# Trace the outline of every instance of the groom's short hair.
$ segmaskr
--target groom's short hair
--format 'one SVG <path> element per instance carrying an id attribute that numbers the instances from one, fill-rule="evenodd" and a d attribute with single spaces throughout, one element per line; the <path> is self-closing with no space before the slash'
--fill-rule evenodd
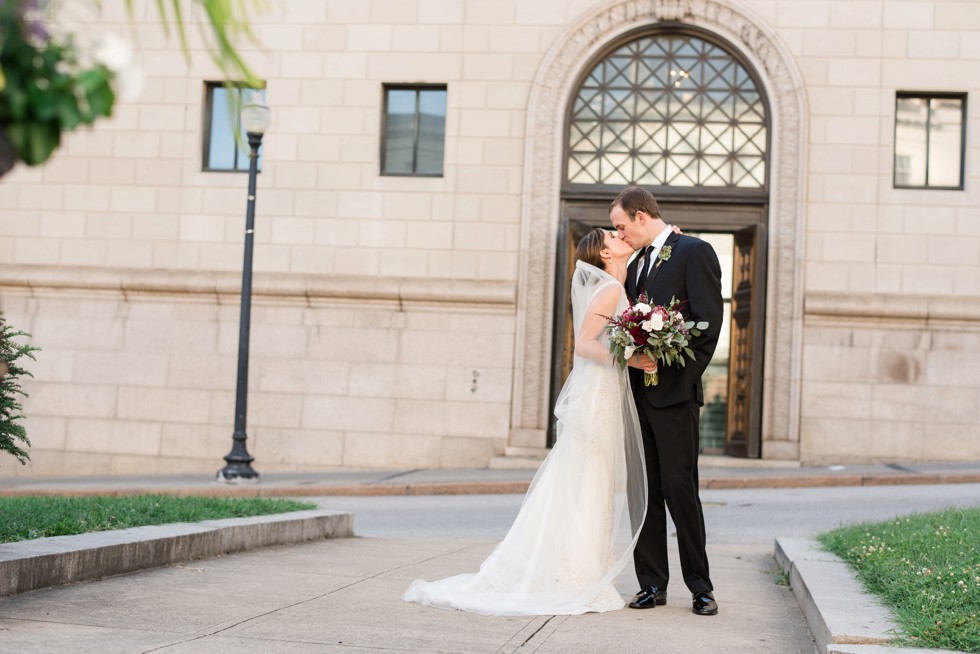
<path id="1" fill-rule="evenodd" d="M 618 205 L 629 217 L 631 221 L 635 220 L 637 211 L 642 211 L 654 218 L 660 218 L 660 213 L 658 204 L 652 193 L 641 187 L 637 186 L 628 186 L 623 190 L 609 206 L 610 211 Z"/>

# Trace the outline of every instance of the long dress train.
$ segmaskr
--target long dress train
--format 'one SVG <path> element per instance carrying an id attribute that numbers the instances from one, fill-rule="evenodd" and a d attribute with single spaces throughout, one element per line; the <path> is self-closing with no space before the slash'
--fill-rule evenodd
<path id="1" fill-rule="evenodd" d="M 646 478 L 639 427 L 626 372 L 613 365 L 610 355 L 594 356 L 598 361 L 578 356 L 555 405 L 557 442 L 535 475 L 512 527 L 476 573 L 463 574 L 432 582 L 414 580 L 402 599 L 442 608 L 451 608 L 492 615 L 550 615 L 619 610 L 625 603 L 612 582 L 629 562 L 646 512 Z M 579 261 L 572 282 L 572 306 L 576 338 L 594 338 L 606 344 L 605 319 L 594 311 L 599 305 L 621 311 L 628 305 L 622 286 L 604 271 Z"/>

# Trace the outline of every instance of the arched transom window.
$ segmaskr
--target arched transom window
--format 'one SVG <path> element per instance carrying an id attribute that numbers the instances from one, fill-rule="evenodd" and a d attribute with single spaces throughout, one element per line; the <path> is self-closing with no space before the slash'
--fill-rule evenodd
<path id="1" fill-rule="evenodd" d="M 744 65 L 723 47 L 694 35 L 682 33 L 657 33 L 632 40 L 607 55 L 587 74 L 572 103 L 568 136 L 567 184 L 580 185 L 620 185 L 633 183 L 653 186 L 764 189 L 766 182 L 767 109 L 758 85 Z"/>

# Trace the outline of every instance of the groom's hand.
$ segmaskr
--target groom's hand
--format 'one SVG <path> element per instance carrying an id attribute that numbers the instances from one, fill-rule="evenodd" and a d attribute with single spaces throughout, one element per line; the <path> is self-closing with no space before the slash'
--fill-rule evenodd
<path id="1" fill-rule="evenodd" d="M 648 356 L 639 354 L 636 354 L 629 359 L 627 363 L 631 367 L 643 370 L 646 372 L 651 373 L 657 370 L 657 362 Z"/>

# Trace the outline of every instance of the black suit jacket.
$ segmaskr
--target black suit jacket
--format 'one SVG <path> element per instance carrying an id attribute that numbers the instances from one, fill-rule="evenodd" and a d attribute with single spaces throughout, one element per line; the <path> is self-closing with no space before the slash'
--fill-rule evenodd
<path id="1" fill-rule="evenodd" d="M 667 368 L 661 362 L 658 372 L 659 382 L 657 386 L 644 387 L 642 370 L 630 368 L 631 385 L 636 398 L 656 408 L 662 408 L 692 400 L 704 404 L 701 378 L 715 350 L 719 338 L 723 316 L 723 303 L 721 291 L 721 271 L 718 258 L 710 244 L 698 238 L 672 233 L 663 245 L 672 247 L 670 258 L 651 270 L 642 288 L 636 287 L 638 257 L 629 265 L 626 283 L 627 294 L 632 303 L 644 289 L 653 305 L 667 305 L 673 297 L 684 302 L 680 309 L 687 320 L 707 321 L 710 326 L 697 337 L 692 337 L 690 346 L 696 357 L 693 361 L 686 356 L 686 367 L 675 364 Z"/>

